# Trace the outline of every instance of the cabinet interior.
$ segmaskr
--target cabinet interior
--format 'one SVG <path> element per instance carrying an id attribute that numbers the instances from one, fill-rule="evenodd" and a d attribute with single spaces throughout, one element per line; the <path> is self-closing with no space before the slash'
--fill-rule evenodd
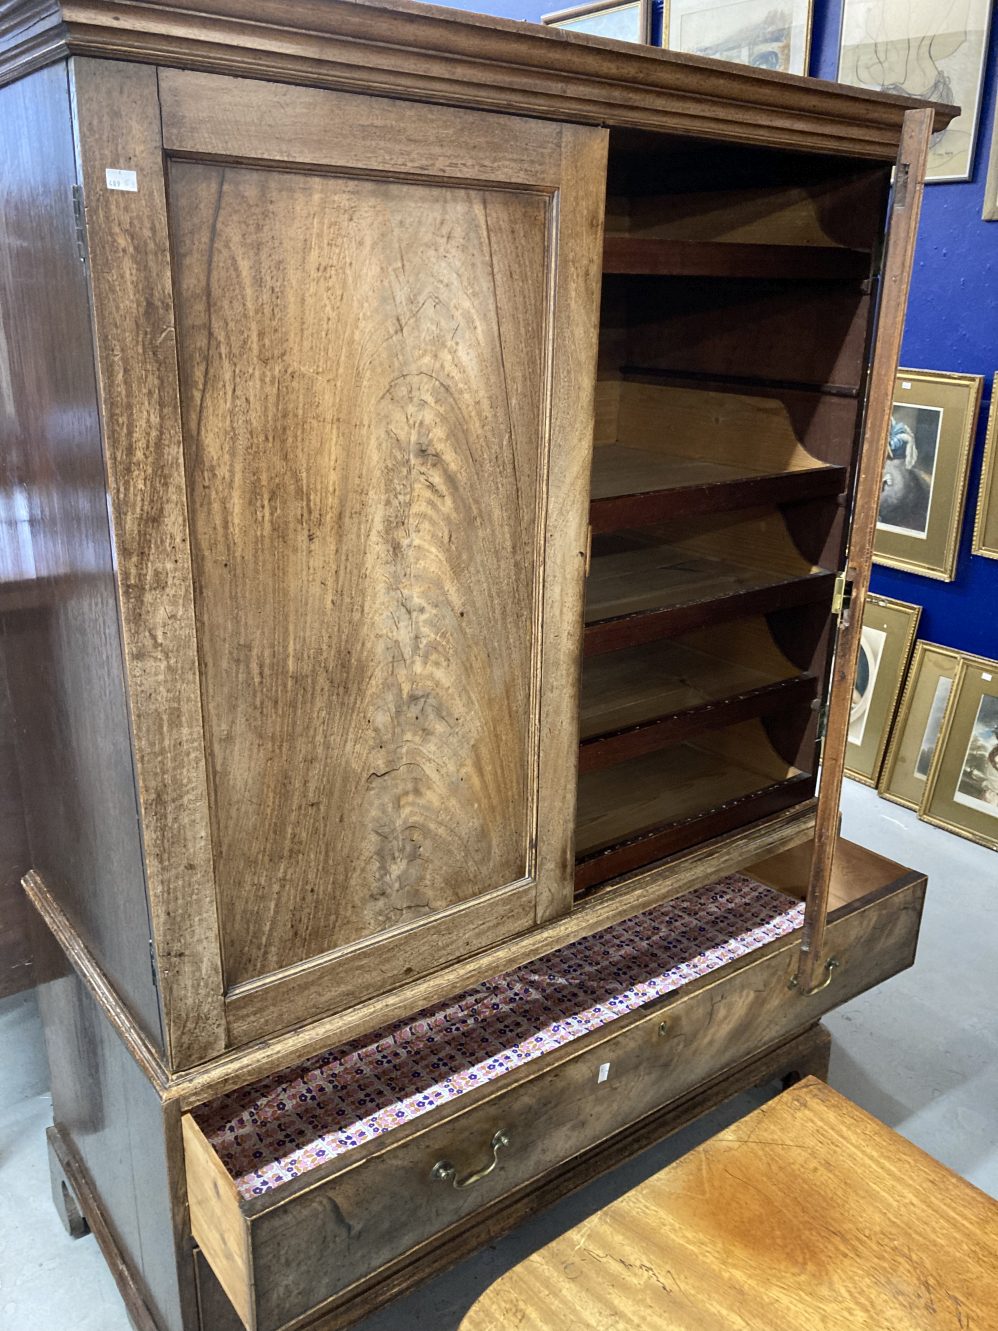
<path id="1" fill-rule="evenodd" d="M 591 554 L 585 607 L 575 888 L 585 891 L 810 798 L 815 791 L 820 715 L 829 675 L 835 579 L 844 562 L 847 511 L 853 486 L 889 187 L 889 169 L 837 157 L 686 142 L 653 133 L 614 130 L 610 136 L 595 434 L 590 496 Z"/>

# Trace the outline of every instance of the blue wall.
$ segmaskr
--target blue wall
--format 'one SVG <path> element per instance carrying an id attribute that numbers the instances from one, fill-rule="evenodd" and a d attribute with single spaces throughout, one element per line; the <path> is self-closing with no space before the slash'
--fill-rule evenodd
<path id="1" fill-rule="evenodd" d="M 948 646 L 998 658 L 998 561 L 971 556 L 970 545 L 993 377 L 998 365 L 998 222 L 983 222 L 981 215 L 998 78 L 998 11 L 991 36 L 972 178 L 967 183 L 929 185 L 926 190 L 902 355 L 905 367 L 978 374 L 985 376 L 983 403 L 969 481 L 967 507 L 955 580 L 948 584 L 875 565 L 871 587 L 878 593 L 924 606 L 919 636 Z M 814 25 L 810 72 L 817 77 L 836 77 L 841 0 L 814 0 Z M 478 0 L 453 6 L 518 19 L 537 20 L 543 12 L 568 6 L 571 0 Z M 657 41 L 661 23 L 661 2 L 656 0 L 655 31 Z"/>

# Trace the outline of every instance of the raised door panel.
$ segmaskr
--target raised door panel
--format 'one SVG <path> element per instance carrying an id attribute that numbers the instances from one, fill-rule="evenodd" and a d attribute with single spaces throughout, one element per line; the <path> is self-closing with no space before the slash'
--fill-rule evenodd
<path id="1" fill-rule="evenodd" d="M 550 203 L 544 195 L 179 162 L 171 167 L 169 191 L 195 594 L 216 879 L 226 982 L 237 984 L 533 878 L 540 618 L 536 597 L 542 501 Z"/>
<path id="2" fill-rule="evenodd" d="M 156 910 L 158 887 L 186 877 L 201 963 L 214 954 L 217 982 L 171 986 L 178 1007 L 222 1021 L 228 1046 L 364 1001 L 571 909 L 578 680 L 606 142 L 605 131 L 173 70 L 79 62 L 88 211 L 158 258 L 132 270 L 104 331 L 105 403 L 112 499 L 118 523 L 125 653 L 161 662 L 169 640 L 177 644 L 168 679 L 141 693 L 133 670 L 136 752 L 147 844 L 162 848 L 163 872 L 149 874 L 155 924 L 174 974 L 212 970 L 169 944 L 182 892 Z M 175 355 L 176 380 L 144 407 L 159 418 L 135 452 L 121 361 L 134 338 Z M 176 542 L 153 562 L 157 516 L 138 507 L 142 477 L 166 491 L 161 511 L 185 517 Z M 110 246 L 105 264 L 94 263 L 95 302 L 109 312 L 122 255 Z M 152 565 L 173 591 L 169 617 L 132 592 Z M 106 191 L 104 172 L 138 168 L 137 190 Z M 144 743 L 169 729 L 184 763 Z M 117 101 L 115 117 L 88 110 L 100 90 Z M 183 853 L 183 846 L 208 846 L 208 864 Z M 143 366 L 134 366 L 131 392 L 141 393 Z M 175 862 L 165 854 L 170 832 L 178 833 Z"/>

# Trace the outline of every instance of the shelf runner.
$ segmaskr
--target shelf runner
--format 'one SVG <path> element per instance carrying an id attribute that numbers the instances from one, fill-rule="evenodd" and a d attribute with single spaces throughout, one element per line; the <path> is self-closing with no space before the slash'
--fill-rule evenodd
<path id="1" fill-rule="evenodd" d="M 598 1028 L 802 926 L 804 906 L 742 874 L 734 874 L 587 937 L 472 988 L 451 1000 L 211 1102 L 195 1113 L 200 1126 L 245 1198 L 259 1195 L 536 1058 Z"/>

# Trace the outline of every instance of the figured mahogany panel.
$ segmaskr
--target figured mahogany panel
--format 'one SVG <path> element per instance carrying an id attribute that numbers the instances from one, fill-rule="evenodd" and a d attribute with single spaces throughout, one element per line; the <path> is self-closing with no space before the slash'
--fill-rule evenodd
<path id="1" fill-rule="evenodd" d="M 216 876 L 226 981 L 231 985 L 382 932 L 531 876 L 538 668 L 534 551 L 540 511 L 550 216 L 546 195 L 176 162 L 170 176 L 186 459 Z"/>

